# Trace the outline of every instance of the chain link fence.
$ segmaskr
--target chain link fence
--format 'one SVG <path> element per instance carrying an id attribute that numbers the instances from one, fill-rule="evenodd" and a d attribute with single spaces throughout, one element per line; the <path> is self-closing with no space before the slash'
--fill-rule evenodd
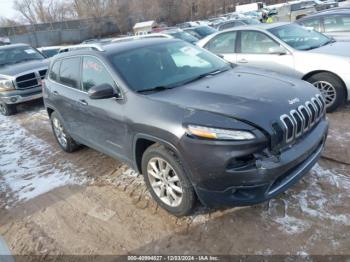
<path id="1" fill-rule="evenodd" d="M 49 46 L 79 43 L 85 40 L 93 38 L 97 38 L 108 35 L 115 34 L 120 32 L 116 17 L 112 16 L 106 17 L 94 18 L 48 23 L 8 27 L 0 28 L 0 37 L 8 37 L 12 43 L 26 43 L 34 47 Z"/>

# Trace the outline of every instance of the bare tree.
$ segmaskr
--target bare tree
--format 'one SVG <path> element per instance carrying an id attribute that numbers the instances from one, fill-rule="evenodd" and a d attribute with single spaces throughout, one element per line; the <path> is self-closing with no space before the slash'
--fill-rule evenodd
<path id="1" fill-rule="evenodd" d="M 50 22 L 62 21 L 70 17 L 76 16 L 72 12 L 69 7 L 69 3 L 63 1 L 51 0 L 15 0 L 13 8 L 18 11 L 22 15 L 25 22 L 29 22 L 30 24 Z"/>

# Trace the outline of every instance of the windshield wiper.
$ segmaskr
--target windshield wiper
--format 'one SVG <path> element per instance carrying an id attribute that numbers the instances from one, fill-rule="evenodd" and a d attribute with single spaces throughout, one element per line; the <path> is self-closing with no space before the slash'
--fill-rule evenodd
<path id="1" fill-rule="evenodd" d="M 227 71 L 231 69 L 229 68 L 226 68 L 222 69 L 218 69 L 207 73 L 201 74 L 187 81 L 180 83 L 177 85 L 176 86 L 176 87 L 179 86 L 188 84 L 199 80 L 204 78 L 208 76 L 213 76 Z"/>
<path id="2" fill-rule="evenodd" d="M 12 64 L 15 64 L 23 62 L 37 60 L 42 60 L 39 58 L 28 58 L 26 59 L 18 60 L 13 62 Z"/>
<path id="3" fill-rule="evenodd" d="M 163 86 L 158 86 L 156 87 L 147 89 L 139 90 L 136 92 L 141 93 L 154 92 L 158 92 L 166 90 L 171 89 L 171 87 Z"/>

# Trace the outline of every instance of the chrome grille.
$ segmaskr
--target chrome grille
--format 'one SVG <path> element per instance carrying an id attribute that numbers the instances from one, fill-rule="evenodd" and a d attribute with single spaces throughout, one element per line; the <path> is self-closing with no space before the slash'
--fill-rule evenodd
<path id="1" fill-rule="evenodd" d="M 281 122 L 282 122 L 284 130 L 284 139 L 286 143 L 290 143 L 290 142 L 304 134 L 312 128 L 316 124 L 317 124 L 320 119 L 325 113 L 326 105 L 321 95 L 316 95 L 315 97 L 311 98 L 311 100 L 306 102 L 305 104 L 300 106 L 296 109 L 290 111 L 289 114 L 285 114 L 280 117 Z"/>
<path id="2" fill-rule="evenodd" d="M 15 81 L 17 90 L 18 89 L 28 89 L 40 86 L 41 84 L 41 80 L 45 78 L 46 70 L 42 70 L 38 72 L 40 73 L 35 72 L 22 75 L 17 77 Z"/>

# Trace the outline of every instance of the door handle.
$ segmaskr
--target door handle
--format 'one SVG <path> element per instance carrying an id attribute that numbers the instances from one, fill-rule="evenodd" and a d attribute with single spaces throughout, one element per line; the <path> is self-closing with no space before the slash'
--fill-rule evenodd
<path id="1" fill-rule="evenodd" d="M 248 60 L 244 59 L 240 59 L 239 61 L 238 59 L 238 63 L 248 63 Z"/>
<path id="2" fill-rule="evenodd" d="M 54 94 L 52 95 L 58 95 L 60 94 L 56 91 L 51 92 Z"/>
<path id="3" fill-rule="evenodd" d="M 82 105 L 86 106 L 89 104 L 84 100 L 79 100 L 78 103 Z"/>

